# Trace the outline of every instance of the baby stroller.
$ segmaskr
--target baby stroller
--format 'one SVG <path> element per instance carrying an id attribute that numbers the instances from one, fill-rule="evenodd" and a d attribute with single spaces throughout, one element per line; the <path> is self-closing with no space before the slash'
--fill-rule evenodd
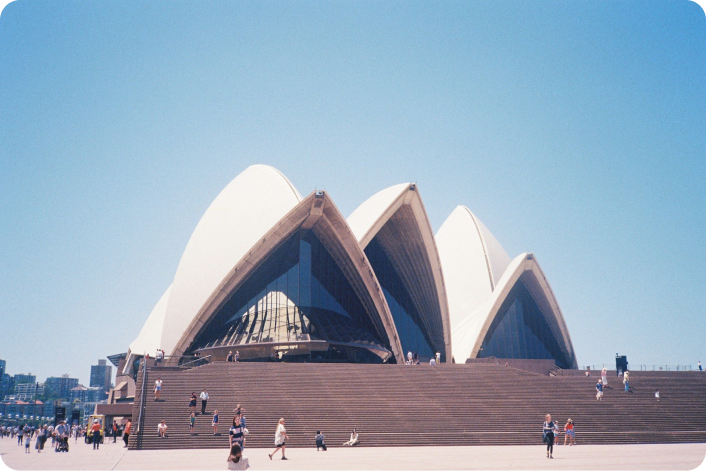
<path id="1" fill-rule="evenodd" d="M 58 444 L 56 448 L 56 452 L 68 452 L 69 450 L 69 445 L 68 436 L 66 435 L 62 435 L 62 436 L 58 438 Z"/>

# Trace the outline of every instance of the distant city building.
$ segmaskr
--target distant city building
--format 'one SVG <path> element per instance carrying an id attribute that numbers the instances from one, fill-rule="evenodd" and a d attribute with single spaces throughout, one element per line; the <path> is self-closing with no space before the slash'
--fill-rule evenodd
<path id="1" fill-rule="evenodd" d="M 30 373 L 28 374 L 15 374 L 13 378 L 15 387 L 16 389 L 18 385 L 28 383 L 36 383 L 36 376 Z"/>
<path id="2" fill-rule="evenodd" d="M 6 373 L 1 376 L 0 382 L 0 396 L 4 397 L 10 394 L 14 391 L 14 378 Z"/>
<path id="3" fill-rule="evenodd" d="M 4 381 L 6 370 L 6 361 L 0 359 L 0 397 L 4 397 L 5 393 L 5 381 Z"/>
<path id="4" fill-rule="evenodd" d="M 25 401 L 30 401 L 35 400 L 36 396 L 40 396 L 44 394 L 44 385 L 37 383 L 21 383 L 15 385 L 13 396 L 16 400 Z"/>
<path id="5" fill-rule="evenodd" d="M 80 385 L 70 390 L 70 400 L 72 403 L 77 400 L 82 403 L 91 402 L 100 402 L 104 399 L 105 393 L 102 388 L 96 387 L 87 387 Z"/>
<path id="6" fill-rule="evenodd" d="M 48 397 L 55 398 L 69 399 L 71 389 L 72 389 L 78 386 L 79 382 L 78 378 L 70 378 L 68 374 L 65 374 L 60 377 L 49 377 L 45 382 L 45 392 Z"/>
<path id="7" fill-rule="evenodd" d="M 112 370 L 112 366 L 108 365 L 105 359 L 98 360 L 98 365 L 91 365 L 90 387 L 94 387 L 101 388 L 105 396 L 106 396 L 111 387 Z"/>

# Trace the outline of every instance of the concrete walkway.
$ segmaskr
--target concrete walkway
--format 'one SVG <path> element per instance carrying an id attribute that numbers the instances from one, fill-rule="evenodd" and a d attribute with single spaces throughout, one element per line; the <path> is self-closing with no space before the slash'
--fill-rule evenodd
<path id="1" fill-rule="evenodd" d="M 630 469 L 691 470 L 702 464 L 706 456 L 706 444 L 642 445 L 603 445 L 564 447 L 556 447 L 553 460 L 546 459 L 544 448 L 540 445 L 535 446 L 379 448 L 331 448 L 326 452 L 318 452 L 314 449 L 287 449 L 288 462 L 280 460 L 279 455 L 271 462 L 266 455 L 273 450 L 246 449 L 245 455 L 249 458 L 251 469 L 282 470 L 324 469 L 353 470 L 379 469 L 390 470 L 415 469 L 516 469 L 520 470 L 575 469 L 625 470 Z M 17 470 L 53 469 L 58 470 L 226 470 L 227 450 L 129 451 L 118 444 L 106 443 L 97 451 L 79 441 L 76 445 L 72 440 L 70 453 L 55 453 L 49 448 L 39 455 L 31 446 L 32 454 L 24 454 L 24 447 L 17 446 L 16 441 L 5 438 L 0 441 L 0 455 L 5 466 Z"/>

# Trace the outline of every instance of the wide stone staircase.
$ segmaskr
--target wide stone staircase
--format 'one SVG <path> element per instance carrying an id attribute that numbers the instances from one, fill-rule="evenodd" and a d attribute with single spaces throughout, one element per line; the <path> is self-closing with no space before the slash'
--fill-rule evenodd
<path id="1" fill-rule="evenodd" d="M 562 426 L 570 416 L 575 423 L 577 444 L 706 442 L 706 374 L 697 372 L 631 372 L 631 392 L 624 392 L 622 382 L 612 373 L 602 402 L 596 401 L 594 388 L 599 372 L 588 378 L 581 372 L 564 371 L 557 376 L 541 375 L 492 363 L 425 365 L 414 366 L 306 363 L 236 363 L 216 362 L 190 369 L 147 367 L 145 397 L 139 433 L 135 433 L 140 419 L 142 371 L 138 375 L 130 449 L 223 448 L 228 447 L 228 431 L 236 404 L 242 403 L 249 431 L 245 447 L 272 447 L 277 421 L 284 416 L 289 437 L 287 446 L 315 446 L 314 436 L 319 429 L 325 434 L 327 446 L 339 446 L 348 439 L 352 428 L 358 428 L 362 446 L 464 445 L 518 445 L 541 444 L 544 413 L 550 413 Z M 194 435 L 189 433 L 189 400 L 192 392 L 199 394 L 205 387 L 210 395 L 206 415 L 197 414 Z M 153 385 L 158 376 L 163 382 L 161 401 L 154 401 Z M 164 419 L 168 426 L 168 439 L 158 438 L 157 424 Z M 220 416 L 219 435 L 213 435 L 212 414 L 216 408 Z M 653 394 L 658 388 L 661 396 L 658 402 Z"/>

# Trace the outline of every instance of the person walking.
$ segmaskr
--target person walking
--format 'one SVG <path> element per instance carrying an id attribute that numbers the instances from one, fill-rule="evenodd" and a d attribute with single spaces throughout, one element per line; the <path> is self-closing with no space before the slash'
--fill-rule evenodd
<path id="1" fill-rule="evenodd" d="M 601 379 L 604 387 L 607 387 L 608 383 L 607 376 L 607 369 L 608 368 L 604 367 L 601 372 Z"/>
<path id="2" fill-rule="evenodd" d="M 282 450 L 282 460 L 287 460 L 285 455 L 286 441 L 288 438 L 284 424 L 286 419 L 282 418 L 279 421 L 276 431 L 274 445 L 275 443 L 276 448 L 271 454 L 267 454 L 271 461 L 272 458 L 277 451 Z"/>
<path id="3" fill-rule="evenodd" d="M 209 397 L 209 395 L 206 390 L 205 388 L 201 394 L 200 393 L 201 405 L 201 414 L 205 414 L 206 412 L 206 408 Z"/>
<path id="4" fill-rule="evenodd" d="M 156 401 L 160 399 L 161 397 L 162 386 L 162 382 L 161 378 L 159 378 L 155 381 L 154 392 L 154 400 Z"/>
<path id="5" fill-rule="evenodd" d="M 564 445 L 566 446 L 568 438 L 569 443 L 569 447 L 575 444 L 575 436 L 574 423 L 570 417 L 564 427 L 565 436 Z"/>
<path id="6" fill-rule="evenodd" d="M 214 412 L 212 422 L 213 431 L 214 431 L 213 435 L 217 435 L 218 431 L 218 427 L 219 417 L 218 410 L 214 410 Z"/>
<path id="7" fill-rule="evenodd" d="M 24 435 L 24 431 L 22 426 L 18 427 L 17 435 L 18 439 L 18 446 L 22 446 L 23 444 Z"/>
<path id="8" fill-rule="evenodd" d="M 598 400 L 602 400 L 603 394 L 603 386 L 602 381 L 603 380 L 599 379 L 595 387 L 596 391 L 596 399 Z"/>
<path id="9" fill-rule="evenodd" d="M 550 414 L 545 414 L 545 420 L 543 424 L 543 438 L 546 445 L 547 454 L 547 458 L 553 459 L 553 453 L 554 435 L 555 425 L 552 419 Z"/>
<path id="10" fill-rule="evenodd" d="M 99 449 L 101 438 L 101 426 L 99 420 L 95 419 L 91 427 L 93 448 L 95 450 Z"/>
<path id="11" fill-rule="evenodd" d="M 237 444 L 232 445 L 230 449 L 230 453 L 228 459 L 228 470 L 245 470 L 249 468 L 248 458 L 242 456 L 242 448 Z"/>
<path id="12" fill-rule="evenodd" d="M 241 421 L 241 415 L 237 415 L 233 417 L 232 425 L 229 431 L 229 442 L 231 446 L 237 443 L 244 450 L 245 434 L 244 427 Z"/>
<path id="13" fill-rule="evenodd" d="M 624 388 L 625 392 L 629 392 L 629 372 L 627 371 L 625 371 L 623 378 Z"/>
<path id="14" fill-rule="evenodd" d="M 317 452 L 319 449 L 323 449 L 323 451 L 327 451 L 327 448 L 324 442 L 325 438 L 324 434 L 321 433 L 321 431 L 317 431 L 316 438 L 315 436 Z"/>
<path id="15" fill-rule="evenodd" d="M 190 398 L 189 406 L 192 413 L 195 413 L 197 400 L 197 397 L 195 392 L 192 392 L 192 394 Z"/>
<path id="16" fill-rule="evenodd" d="M 131 428 L 132 424 L 131 419 L 128 419 L 127 423 L 125 426 L 123 434 L 124 447 L 127 448 L 128 446 L 128 442 L 131 431 Z"/>
<path id="17" fill-rule="evenodd" d="M 114 420 L 112 425 L 113 435 L 113 443 L 116 443 L 116 440 L 119 433 L 118 424 L 117 426 L 117 421 Z"/>

